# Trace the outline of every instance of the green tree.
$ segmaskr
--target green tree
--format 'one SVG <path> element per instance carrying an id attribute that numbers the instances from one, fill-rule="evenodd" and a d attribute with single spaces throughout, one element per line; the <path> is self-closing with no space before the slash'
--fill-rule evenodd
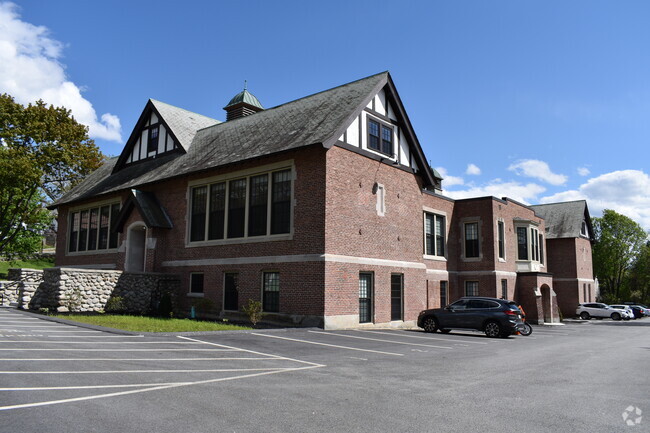
<path id="1" fill-rule="evenodd" d="M 638 303 L 646 304 L 650 302 L 650 242 L 647 242 L 642 248 L 635 260 L 631 270 L 630 280 L 630 284 L 631 293 L 630 300 Z"/>
<path id="2" fill-rule="evenodd" d="M 595 273 L 600 282 L 601 292 L 601 297 L 610 302 L 621 302 L 622 289 L 626 284 L 632 266 L 648 239 L 648 235 L 639 224 L 631 219 L 612 210 L 605 209 L 601 218 L 593 218 L 593 226 L 595 234 L 595 242 L 593 250 L 593 261 Z"/>
<path id="3" fill-rule="evenodd" d="M 38 249 L 43 230 L 51 224 L 54 216 L 45 209 L 45 204 L 55 200 L 101 165 L 103 157 L 93 140 L 89 139 L 87 127 L 76 122 L 69 110 L 61 107 L 47 106 L 42 100 L 26 106 L 16 103 L 11 95 L 1 94 L 0 99 L 0 255 L 15 255 L 24 256 Z"/>

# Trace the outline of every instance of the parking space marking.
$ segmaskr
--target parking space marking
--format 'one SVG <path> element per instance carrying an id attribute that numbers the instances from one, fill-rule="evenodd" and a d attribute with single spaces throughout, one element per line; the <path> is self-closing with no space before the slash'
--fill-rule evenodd
<path id="1" fill-rule="evenodd" d="M 45 361 L 49 362 L 56 361 L 157 361 L 205 361 L 221 361 L 244 360 L 266 360 L 270 358 L 234 357 L 208 357 L 206 358 L 0 358 L 0 361 L 9 361 L 32 362 Z"/>
<path id="2" fill-rule="evenodd" d="M 263 337 L 280 339 L 284 340 L 316 345 L 338 348 L 357 351 L 367 352 L 387 355 L 398 356 L 405 356 L 402 354 L 366 349 L 357 348 L 324 343 L 307 340 L 303 340 L 273 335 L 265 334 L 252 333 L 251 335 L 261 336 Z"/>
<path id="3" fill-rule="evenodd" d="M 117 374 L 140 373 L 211 373 L 215 372 L 264 371 L 270 371 L 285 370 L 285 368 L 279 368 L 248 368 L 226 369 L 189 369 L 167 370 L 160 369 L 142 370 L 93 370 L 85 371 L 81 370 L 67 371 L 63 370 L 57 371 L 0 371 L 0 374 L 7 375 L 37 375 L 60 374 L 76 375 L 85 374 Z"/>
<path id="4" fill-rule="evenodd" d="M 95 389 L 127 388 L 146 387 L 154 385 L 159 386 L 182 384 L 189 384 L 192 382 L 169 382 L 161 383 L 158 382 L 154 383 L 137 384 L 115 385 L 99 385 L 77 386 L 44 387 L 27 387 L 5 388 L 0 388 L 0 392 L 23 391 L 37 391 L 60 390 L 72 390 Z"/>
<path id="5" fill-rule="evenodd" d="M 144 349 L 124 349 L 102 348 L 91 348 L 87 349 L 79 348 L 46 348 L 42 349 L 32 348 L 0 348 L 0 351 L 69 351 L 92 352 L 172 352 L 189 351 L 212 352 L 226 352 L 237 351 L 237 349 L 211 349 L 189 348 L 176 349 L 168 348 Z"/>
<path id="6" fill-rule="evenodd" d="M 490 344 L 487 342 L 483 342 L 466 340 L 454 339 L 452 335 L 448 338 L 440 337 L 432 337 L 417 335 L 411 335 L 405 332 L 401 331 L 385 331 L 359 330 L 354 330 L 357 332 L 365 332 L 374 334 L 393 335 L 398 335 L 402 337 L 421 339 L 432 340 L 451 341 L 455 341 L 463 343 L 481 344 L 484 345 Z"/>
<path id="7" fill-rule="evenodd" d="M 422 344 L 417 343 L 399 342 L 391 340 L 371 338 L 350 335 L 344 334 L 340 334 L 331 332 L 319 331 L 309 331 L 307 332 L 318 334 L 330 335 L 343 337 L 348 338 L 359 339 L 371 341 L 384 342 L 394 344 L 399 344 L 413 346 L 427 347 L 431 348 L 448 349 L 453 349 L 452 347 L 446 346 L 442 346 Z"/>
<path id="8" fill-rule="evenodd" d="M 198 345 L 202 343 L 198 342 L 193 342 L 163 341 L 109 341 L 100 343 L 103 344 L 135 344 L 139 345 L 148 344 L 157 344 L 180 345 Z M 4 343 L 28 343 L 51 344 L 97 344 L 101 342 L 96 341 L 51 341 L 29 340 L 25 340 L 21 341 L 8 341 Z"/>
<path id="9" fill-rule="evenodd" d="M 67 403 L 114 397 L 134 394 L 174 388 L 179 387 L 205 384 L 221 382 L 274 374 L 285 372 L 296 371 L 317 368 L 317 366 L 305 366 L 275 371 L 267 371 L 239 376 L 211 379 L 158 386 L 143 389 L 96 395 L 65 399 L 13 405 L 4 406 L 0 406 L 0 411 L 44 406 Z"/>
<path id="10" fill-rule="evenodd" d="M 190 348 L 176 349 L 74 349 L 21 349 L 39 351 L 45 350 L 54 351 L 109 351 L 113 352 L 122 351 L 132 352 L 137 351 L 157 352 L 170 351 L 234 352 L 240 352 L 257 355 L 256 357 L 230 357 L 231 361 L 248 360 L 278 360 L 295 362 L 303 365 L 296 367 L 238 368 L 165 370 L 161 369 L 134 370 L 50 371 L 0 371 L 0 374 L 29 374 L 33 375 L 70 374 L 87 374 L 166 373 L 244 373 L 233 376 L 213 378 L 194 381 L 172 382 L 141 384 L 105 385 L 89 385 L 54 387 L 42 386 L 38 387 L 0 388 L 0 391 L 26 391 L 49 390 L 81 390 L 123 388 L 139 388 L 124 391 L 56 400 L 52 400 L 12 405 L 0 406 L 0 411 L 29 408 L 115 397 L 180 387 L 206 384 L 257 377 L 280 373 L 291 372 L 323 367 L 324 365 L 311 362 L 224 345 L 187 337 L 180 336 L 185 342 L 175 340 L 165 343 L 172 344 L 199 344 L 213 346 L 205 349 Z M 224 360 L 228 358 L 205 358 L 211 361 Z M 138 361 L 141 359 L 128 359 L 128 361 Z M 184 362 L 193 359 L 179 359 Z M 163 360 L 155 358 L 156 362 Z M 79 359 L 84 362 L 89 359 Z M 5 349 L 9 350 L 22 350 L 20 349 Z"/>

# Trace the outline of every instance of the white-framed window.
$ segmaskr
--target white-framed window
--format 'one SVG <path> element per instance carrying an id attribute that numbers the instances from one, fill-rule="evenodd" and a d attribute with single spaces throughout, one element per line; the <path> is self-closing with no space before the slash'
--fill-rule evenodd
<path id="1" fill-rule="evenodd" d="M 503 220 L 499 220 L 497 223 L 497 240 L 498 258 L 504 261 L 506 257 L 505 240 L 505 224 Z"/>
<path id="2" fill-rule="evenodd" d="M 424 212 L 425 252 L 424 250 L 425 255 L 432 256 L 445 257 L 446 251 L 446 220 L 445 216 L 428 212 Z"/>
<path id="3" fill-rule="evenodd" d="M 262 310 L 265 312 L 279 312 L 280 308 L 279 304 L 280 298 L 280 272 L 263 272 L 263 289 L 262 294 L 263 298 L 262 305 Z"/>
<path id="4" fill-rule="evenodd" d="M 107 203 L 83 209 L 75 209 L 69 213 L 67 250 L 69 253 L 90 252 L 105 252 L 111 250 L 115 250 L 118 246 L 118 233 L 113 231 L 120 208 L 120 202 L 115 203 Z"/>
<path id="5" fill-rule="evenodd" d="M 448 282 L 446 281 L 440 281 L 440 305 L 441 307 L 445 307 L 447 305 L 448 301 Z"/>
<path id="6" fill-rule="evenodd" d="M 292 208 L 293 186 L 291 167 L 236 177 L 190 187 L 188 228 L 190 244 L 197 242 L 216 241 L 265 237 L 290 234 L 292 226 Z"/>
<path id="7" fill-rule="evenodd" d="M 479 292 L 479 282 L 477 281 L 465 281 L 465 296 L 478 296 Z"/>
<path id="8" fill-rule="evenodd" d="M 540 249 L 540 245 L 543 240 L 542 236 L 541 236 L 537 227 L 526 225 L 516 226 L 517 242 L 517 260 L 522 261 L 540 262 L 541 253 L 544 251 Z"/>
<path id="9" fill-rule="evenodd" d="M 393 127 L 376 119 L 372 118 L 368 115 L 367 120 L 368 142 L 368 148 L 386 155 L 392 158 L 394 156 Z"/>
<path id="10" fill-rule="evenodd" d="M 464 223 L 463 227 L 464 237 L 464 248 L 465 258 L 480 258 L 479 226 L 478 222 L 475 221 L 473 222 L 468 222 Z"/>

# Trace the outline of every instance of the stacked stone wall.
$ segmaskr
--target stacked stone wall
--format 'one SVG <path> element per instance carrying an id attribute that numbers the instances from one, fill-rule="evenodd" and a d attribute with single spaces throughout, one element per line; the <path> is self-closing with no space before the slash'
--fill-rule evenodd
<path id="1" fill-rule="evenodd" d="M 36 310 L 44 308 L 61 312 L 92 312 L 105 311 L 108 301 L 115 298 L 121 298 L 121 310 L 130 313 L 146 313 L 156 309 L 162 296 L 171 296 L 173 301 L 177 297 L 180 286 L 179 277 L 173 274 L 149 273 L 128 273 L 120 271 L 65 268 L 50 268 L 42 271 L 23 269 L 10 269 L 8 275 L 11 281 L 6 284 L 3 293 L 4 297 L 14 300 L 19 308 Z"/>

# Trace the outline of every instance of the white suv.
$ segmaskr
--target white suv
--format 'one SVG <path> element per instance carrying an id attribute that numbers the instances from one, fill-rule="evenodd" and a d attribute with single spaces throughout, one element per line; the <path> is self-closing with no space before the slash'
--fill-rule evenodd
<path id="1" fill-rule="evenodd" d="M 582 320 L 588 320 L 593 317 L 598 318 L 610 318 L 614 320 L 629 319 L 629 313 L 625 310 L 623 310 L 612 308 L 606 304 L 600 303 L 585 303 L 578 306 L 576 313 Z"/>
<path id="2" fill-rule="evenodd" d="M 626 305 L 610 305 L 611 308 L 616 309 L 624 310 L 627 314 L 628 317 L 623 317 L 624 320 L 634 319 L 636 318 L 634 314 L 634 312 L 630 306 Z"/>

